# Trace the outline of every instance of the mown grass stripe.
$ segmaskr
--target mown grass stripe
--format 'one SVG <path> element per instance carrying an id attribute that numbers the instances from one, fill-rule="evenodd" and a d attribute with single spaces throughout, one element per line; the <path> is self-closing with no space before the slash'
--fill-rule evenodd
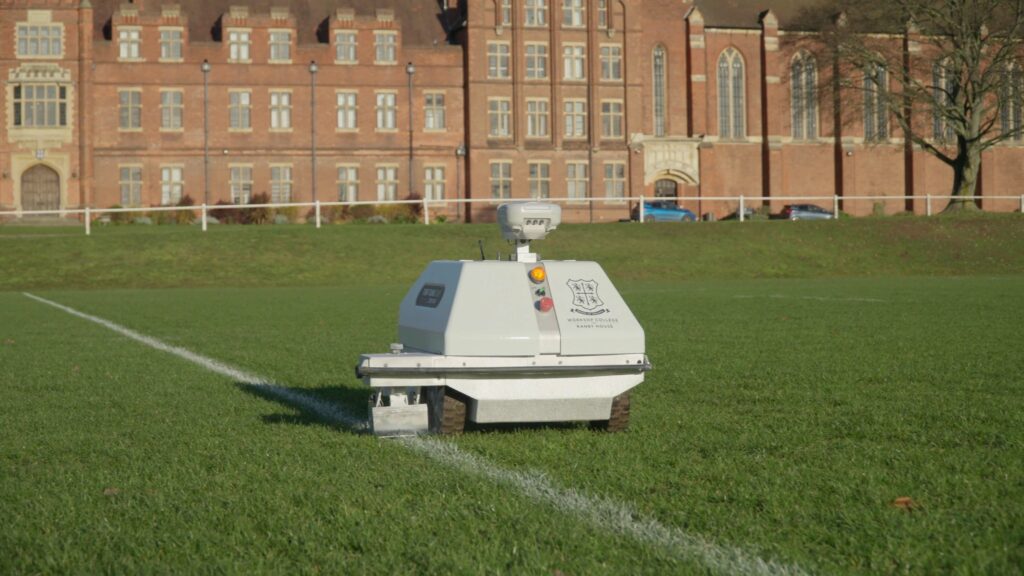
<path id="1" fill-rule="evenodd" d="M 700 537 L 644 517 L 626 505 L 609 499 L 591 496 L 570 488 L 562 487 L 541 473 L 510 470 L 498 466 L 478 456 L 461 451 L 454 443 L 419 437 L 399 440 L 402 445 L 437 462 L 466 473 L 483 477 L 497 483 L 513 487 L 532 500 L 549 505 L 589 524 L 595 528 L 627 536 L 639 542 L 662 548 L 682 559 L 697 562 L 713 573 L 767 576 L 808 574 L 801 566 L 764 559 L 736 547 L 721 546 Z M 242 384 L 256 386 L 284 402 L 314 414 L 321 420 L 359 431 L 367 429 L 366 422 L 334 404 L 280 386 L 267 379 L 179 346 L 175 346 L 107 320 L 24 291 L 26 297 L 99 325 L 152 348 L 172 354 Z"/>

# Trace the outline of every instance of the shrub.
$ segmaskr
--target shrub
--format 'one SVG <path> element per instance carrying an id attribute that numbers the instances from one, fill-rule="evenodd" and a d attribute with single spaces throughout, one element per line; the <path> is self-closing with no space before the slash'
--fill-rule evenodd
<path id="1" fill-rule="evenodd" d="M 375 211 L 374 206 L 365 204 L 359 204 L 351 207 L 349 212 L 352 219 L 359 221 L 364 221 L 375 215 Z"/>
<path id="2" fill-rule="evenodd" d="M 433 218 L 432 217 L 432 221 L 436 223 L 442 224 L 447 222 L 448 218 L 448 216 L 444 214 L 440 214 Z"/>
<path id="3" fill-rule="evenodd" d="M 195 213 L 191 210 L 184 210 L 180 211 L 177 211 L 173 213 L 176 224 L 190 224 L 195 221 L 196 217 Z M 177 206 L 182 207 L 191 207 L 196 204 L 190 195 L 186 194 L 178 202 Z"/>
<path id="4" fill-rule="evenodd" d="M 113 224 L 126 224 L 131 222 L 133 217 L 133 213 L 120 212 L 108 213 L 110 222 Z M 116 204 L 109 207 L 113 209 L 120 209 L 124 207 L 119 204 Z"/>
<path id="5" fill-rule="evenodd" d="M 323 222 L 328 223 L 343 223 L 351 218 L 349 210 L 347 206 L 321 206 L 321 217 Z"/>
<path id="6" fill-rule="evenodd" d="M 376 214 L 385 217 L 389 222 L 398 223 L 414 223 L 419 221 L 418 214 L 419 205 L 398 204 L 378 205 L 375 210 Z"/>
<path id="7" fill-rule="evenodd" d="M 237 208 L 215 208 L 210 211 L 217 219 L 221 223 L 234 224 L 242 222 L 241 209 Z M 218 200 L 215 206 L 221 206 L 230 205 L 230 202 L 223 200 Z"/>
<path id="8" fill-rule="evenodd" d="M 298 216 L 298 208 L 293 206 L 288 207 L 280 208 L 275 210 L 275 215 L 279 217 L 284 216 L 288 223 L 297 221 Z M 275 221 L 281 220 L 279 218 Z"/>
<path id="9" fill-rule="evenodd" d="M 241 223 L 246 224 L 264 224 L 270 221 L 271 215 L 271 209 L 266 207 L 248 207 L 240 209 L 241 215 Z M 265 192 L 261 192 L 251 196 L 249 203 L 251 205 L 266 204 L 270 203 L 269 195 Z"/>

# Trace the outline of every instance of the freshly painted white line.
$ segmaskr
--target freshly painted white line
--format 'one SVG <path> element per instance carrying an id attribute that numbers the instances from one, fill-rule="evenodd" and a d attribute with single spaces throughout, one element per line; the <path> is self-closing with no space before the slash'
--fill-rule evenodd
<path id="1" fill-rule="evenodd" d="M 401 444 L 435 461 L 464 472 L 515 488 L 530 499 L 546 504 L 586 522 L 596 529 L 610 531 L 665 550 L 683 560 L 698 562 L 712 573 L 774 576 L 808 574 L 800 566 L 763 559 L 736 547 L 719 546 L 705 539 L 647 518 L 625 505 L 609 499 L 591 496 L 570 488 L 562 487 L 541 473 L 516 471 L 502 468 L 478 456 L 461 451 L 454 443 L 419 437 L 399 439 Z M 174 346 L 107 320 L 23 291 L 26 297 L 102 326 L 152 348 L 172 354 L 242 384 L 256 386 L 287 403 L 313 413 L 322 420 L 363 431 L 367 423 L 338 406 L 309 395 L 280 386 L 267 379 L 178 346 Z"/>
<path id="2" fill-rule="evenodd" d="M 131 339 L 158 350 L 170 353 L 215 373 L 228 377 L 237 383 L 257 386 L 280 399 L 303 408 L 330 422 L 343 425 L 358 430 L 366 429 L 365 420 L 354 417 L 336 405 L 306 394 L 300 393 L 278 385 L 269 380 L 181 347 L 171 345 L 102 318 L 88 314 L 50 300 L 23 291 L 25 296 L 42 303 L 47 304 L 77 317 L 93 322 Z"/>
<path id="3" fill-rule="evenodd" d="M 861 302 L 884 303 L 889 302 L 883 299 L 850 297 L 828 297 L 806 296 L 798 296 L 778 294 L 771 294 L 767 295 L 734 295 L 734 298 L 743 299 L 753 299 L 757 298 L 776 299 L 792 299 L 805 300 L 828 301 L 843 302 L 841 301 L 854 302 Z"/>

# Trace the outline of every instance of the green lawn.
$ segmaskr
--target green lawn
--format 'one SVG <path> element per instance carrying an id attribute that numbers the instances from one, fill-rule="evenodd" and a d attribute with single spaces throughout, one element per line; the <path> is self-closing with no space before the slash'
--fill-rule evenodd
<path id="1" fill-rule="evenodd" d="M 192 228 L 100 228 L 94 237 L 22 234 L 0 228 L 0 290 L 0 341 L 0 573 L 213 572 L 688 574 L 710 570 L 694 557 L 618 534 L 479 476 L 440 464 L 396 442 L 352 433 L 201 368 L 20 295 L 25 289 L 365 414 L 366 391 L 351 373 L 359 353 L 385 351 L 394 337 L 398 301 L 423 264 L 432 257 L 473 257 L 476 237 L 500 246 L 490 226 L 214 228 L 206 237 Z M 645 328 L 654 370 L 634 394 L 632 430 L 611 436 L 576 427 L 488 430 L 442 440 L 503 469 L 542 473 L 558 485 L 629 506 L 640 516 L 711 542 L 817 573 L 1019 573 L 1024 566 L 1024 220 L 1005 218 L 849 220 L 836 223 L 566 226 L 537 247 L 545 256 L 601 260 Z M 900 496 L 914 500 L 910 510 L 891 505 Z"/>

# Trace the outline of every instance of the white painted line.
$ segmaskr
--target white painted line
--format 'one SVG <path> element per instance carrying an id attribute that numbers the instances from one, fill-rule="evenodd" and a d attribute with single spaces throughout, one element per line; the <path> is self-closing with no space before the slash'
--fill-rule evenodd
<path id="1" fill-rule="evenodd" d="M 828 297 L 806 296 L 798 296 L 779 294 L 771 294 L 767 295 L 734 295 L 734 298 L 743 299 L 754 299 L 758 298 L 775 299 L 786 299 L 809 300 L 821 301 L 840 302 L 844 301 L 849 302 L 861 302 L 884 303 L 889 302 L 883 299 L 850 297 Z"/>
<path id="2" fill-rule="evenodd" d="M 550 505 L 589 524 L 598 531 L 609 531 L 629 537 L 641 543 L 661 548 L 683 560 L 698 562 L 713 573 L 774 576 L 808 574 L 800 566 L 763 559 L 736 547 L 720 546 L 700 537 L 644 517 L 626 505 L 604 498 L 589 496 L 571 488 L 562 487 L 541 473 L 516 471 L 502 468 L 478 456 L 461 451 L 454 443 L 427 438 L 406 438 L 398 441 L 412 450 L 447 466 L 514 488 L 532 500 Z M 152 348 L 172 354 L 239 383 L 256 386 L 287 403 L 311 412 L 326 421 L 359 430 L 366 429 L 366 423 L 338 406 L 310 395 L 297 392 L 278 385 L 267 379 L 181 347 L 171 345 L 107 320 L 23 291 L 26 297 L 102 326 Z"/>

